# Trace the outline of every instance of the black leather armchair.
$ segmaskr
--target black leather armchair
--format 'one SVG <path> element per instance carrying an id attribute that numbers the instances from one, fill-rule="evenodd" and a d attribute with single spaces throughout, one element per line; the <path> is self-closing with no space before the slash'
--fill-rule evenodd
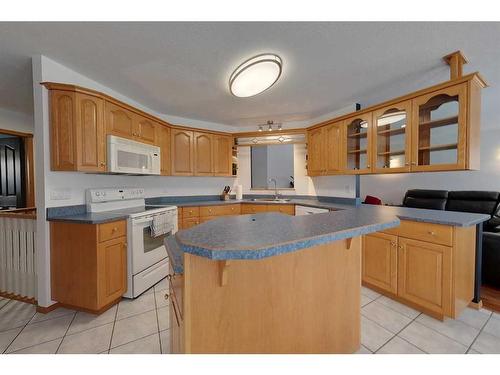
<path id="1" fill-rule="evenodd" d="M 447 200 L 448 196 L 448 191 L 444 190 L 411 189 L 407 191 L 403 200 L 403 206 L 408 207 L 428 209 L 441 210 L 445 210 Z"/>

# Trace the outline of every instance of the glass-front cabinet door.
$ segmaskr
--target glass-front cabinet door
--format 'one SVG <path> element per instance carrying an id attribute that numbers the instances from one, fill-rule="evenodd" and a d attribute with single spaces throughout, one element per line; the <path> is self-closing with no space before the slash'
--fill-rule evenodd
<path id="1" fill-rule="evenodd" d="M 344 148 L 346 157 L 346 173 L 359 174 L 371 172 L 371 141 L 372 113 L 370 112 L 345 120 L 345 133 L 346 147 Z"/>
<path id="2" fill-rule="evenodd" d="M 410 170 L 410 137 L 411 101 L 408 100 L 397 104 L 383 108 L 374 112 L 373 117 L 373 135 L 374 139 L 373 160 L 374 168 L 376 173 L 406 172 Z"/>
<path id="3" fill-rule="evenodd" d="M 419 97 L 413 100 L 413 120 L 412 149 L 412 171 L 425 171 L 459 169 L 465 169 L 466 113 L 465 107 L 466 91 L 466 84 L 462 84 L 443 89 L 430 94 Z"/>

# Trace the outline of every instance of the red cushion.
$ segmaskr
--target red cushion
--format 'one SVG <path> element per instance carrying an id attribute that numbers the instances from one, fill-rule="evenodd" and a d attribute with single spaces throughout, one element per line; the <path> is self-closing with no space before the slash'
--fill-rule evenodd
<path id="1" fill-rule="evenodd" d="M 379 205 L 383 204 L 382 203 L 381 199 L 378 198 L 373 196 L 367 195 L 364 202 L 366 204 Z"/>

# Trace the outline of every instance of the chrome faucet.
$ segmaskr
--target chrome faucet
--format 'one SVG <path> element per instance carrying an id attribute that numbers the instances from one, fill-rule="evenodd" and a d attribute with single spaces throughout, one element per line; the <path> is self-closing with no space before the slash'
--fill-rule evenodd
<path id="1" fill-rule="evenodd" d="M 274 199 L 279 199 L 279 194 L 277 188 L 277 183 L 276 179 L 272 178 L 271 179 L 270 177 L 269 182 L 274 182 L 274 186 L 275 194 Z"/>

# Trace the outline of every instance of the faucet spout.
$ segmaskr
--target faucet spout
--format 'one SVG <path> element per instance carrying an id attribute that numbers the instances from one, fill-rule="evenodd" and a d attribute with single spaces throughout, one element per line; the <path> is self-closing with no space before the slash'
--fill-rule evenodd
<path id="1" fill-rule="evenodd" d="M 271 178 L 270 177 L 269 182 L 274 182 L 274 186 L 275 194 L 274 199 L 279 199 L 279 194 L 277 188 L 277 182 L 275 178 Z"/>

